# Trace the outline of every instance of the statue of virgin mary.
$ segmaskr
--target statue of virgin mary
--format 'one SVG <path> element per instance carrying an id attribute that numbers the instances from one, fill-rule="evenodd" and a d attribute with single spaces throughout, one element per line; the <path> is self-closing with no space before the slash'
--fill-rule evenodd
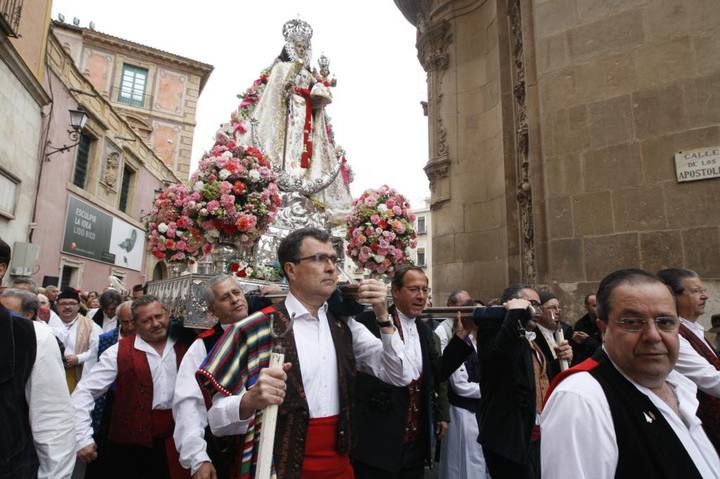
<path id="1" fill-rule="evenodd" d="M 309 24 L 299 19 L 292 19 L 283 25 L 284 45 L 280 54 L 244 94 L 239 95 L 242 100 L 230 123 L 223 126 L 218 134 L 233 136 L 238 144 L 252 144 L 262 149 L 280 175 L 279 187 L 295 197 L 299 194 L 311 200 L 306 203 L 317 205 L 334 224 L 340 223 L 350 208 L 352 200 L 349 189 L 351 177 L 342 148 L 335 145 L 332 129 L 325 109 L 332 101 L 331 89 L 336 81 L 329 78 L 329 61 L 323 55 L 319 61 L 320 70 L 311 69 L 311 39 L 313 31 Z"/>

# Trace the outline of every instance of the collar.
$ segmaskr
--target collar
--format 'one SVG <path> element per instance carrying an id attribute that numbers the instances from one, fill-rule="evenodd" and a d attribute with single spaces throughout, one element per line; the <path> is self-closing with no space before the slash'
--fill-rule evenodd
<path id="1" fill-rule="evenodd" d="M 681 322 L 681 323 L 685 325 L 686 327 L 699 333 L 704 335 L 705 331 L 705 329 L 703 325 L 697 321 L 691 321 L 681 317 L 679 318 Z"/>
<path id="2" fill-rule="evenodd" d="M 312 316 L 301 302 L 290 292 L 288 292 L 285 300 L 285 304 L 289 317 L 297 319 L 319 319 Z M 317 315 L 326 315 L 328 305 L 326 301 L 320 308 Z"/>
<path id="3" fill-rule="evenodd" d="M 77 322 L 80 316 L 80 314 L 78 313 L 75 318 L 68 323 L 63 322 L 63 323 L 67 329 L 71 329 Z"/>
<path id="4" fill-rule="evenodd" d="M 159 356 L 157 352 L 154 347 L 145 341 L 138 335 L 135 335 L 134 348 L 143 352 L 157 356 Z M 172 337 L 167 337 L 166 342 L 162 355 L 163 359 L 168 353 L 174 347 L 175 341 Z"/>
<path id="5" fill-rule="evenodd" d="M 551 330 L 545 327 L 539 323 L 536 323 L 537 327 L 542 334 L 546 337 L 552 337 L 554 340 L 554 332 Z"/>
<path id="6" fill-rule="evenodd" d="M 406 315 L 401 311 L 397 308 L 395 308 L 401 321 L 405 323 L 413 323 L 414 325 L 416 318 L 412 318 Z"/>

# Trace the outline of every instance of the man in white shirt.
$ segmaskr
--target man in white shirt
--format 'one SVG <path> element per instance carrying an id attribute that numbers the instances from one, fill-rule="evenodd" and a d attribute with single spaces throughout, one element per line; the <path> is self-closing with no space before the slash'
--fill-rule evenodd
<path id="1" fill-rule="evenodd" d="M 280 404 L 274 448 L 274 463 L 278 477 L 285 479 L 335 478 L 352 478 L 352 469 L 349 461 L 351 389 L 356 369 L 369 372 L 399 386 L 407 385 L 417 374 L 416 368 L 406 359 L 402 342 L 392 324 L 381 328 L 381 338 L 376 338 L 363 326 L 352 319 L 343 322 L 327 309 L 327 300 L 335 290 L 337 279 L 337 256 L 328 233 L 314 228 L 304 228 L 290 233 L 278 247 L 278 259 L 290 286 L 285 302 L 266 312 L 267 317 L 253 315 L 233 326 L 216 345 L 198 372 L 198 380 L 215 395 L 207 418 L 214 435 L 244 435 L 245 447 L 254 453 L 242 457 L 241 468 L 248 470 L 256 459 L 255 413 L 270 404 Z M 266 368 L 268 358 L 257 360 L 255 351 L 267 351 L 268 343 L 256 339 L 268 326 L 267 316 L 286 324 L 292 319 L 292 329 L 277 341 L 284 347 L 286 364 L 281 368 Z M 364 280 L 359 287 L 358 300 L 373 307 L 379 321 L 388 322 L 385 286 L 380 281 Z"/>
<path id="2" fill-rule="evenodd" d="M 658 275 L 674 294 L 681 323 L 680 328 L 680 344 L 678 360 L 675 369 L 693 381 L 699 389 L 698 398 L 700 404 L 697 414 L 716 449 L 720 453 L 720 359 L 713 347 L 705 338 L 705 328 L 697 321 L 705 311 L 705 307 L 709 298 L 705 286 L 697 273 L 687 269 L 673 268 L 660 271 Z"/>
<path id="3" fill-rule="evenodd" d="M 230 478 L 230 472 L 227 468 L 227 458 L 218 457 L 220 451 L 210 450 L 206 441 L 207 411 L 205 399 L 195 377 L 198 368 L 214 345 L 228 327 L 248 316 L 248 304 L 243 290 L 233 275 L 222 274 L 210 279 L 205 286 L 205 298 L 209 312 L 217 318 L 217 323 L 213 328 L 200 334 L 187 351 L 178 370 L 173 406 L 173 414 L 175 421 L 174 437 L 183 467 L 190 470 L 193 479 Z"/>
<path id="4" fill-rule="evenodd" d="M 50 329 L 43 323 L 28 320 L 18 315 L 13 316 L 9 310 L 0 305 L 0 405 L 0 476 L 26 479 L 66 479 L 71 476 L 74 464 L 74 443 L 72 418 L 69 395 L 63 375 L 63 366 L 57 342 Z M 0 284 L 10 261 L 11 248 L 0 238 Z"/>
<path id="5" fill-rule="evenodd" d="M 536 337 L 535 342 L 543 353 L 546 360 L 547 375 L 550 382 L 562 370 L 561 361 L 565 361 L 566 366 L 571 363 L 573 355 L 573 351 L 567 340 L 572 336 L 572 328 L 564 324 L 560 319 L 561 310 L 560 303 L 556 296 L 548 291 L 541 291 L 539 294 L 541 306 L 541 314 L 537 319 Z M 564 340 L 558 343 L 556 334 L 559 328 L 563 331 Z M 559 358 L 563 355 L 563 359 Z"/>
<path id="6" fill-rule="evenodd" d="M 592 358 L 560 375 L 560 381 L 551 392 L 541 417 L 542 443 L 542 478 L 633 478 L 642 477 L 665 478 L 720 478 L 720 460 L 695 413 L 698 405 L 695 385 L 685 377 L 673 370 L 679 351 L 678 336 L 679 322 L 673 297 L 664 284 L 656 277 L 641 270 L 630 269 L 613 272 L 601 281 L 597 295 L 599 327 L 603 333 L 604 345 Z"/>
<path id="7" fill-rule="evenodd" d="M 187 477 L 187 472 L 179 464 L 177 452 L 172 440 L 173 422 L 171 409 L 178 366 L 188 346 L 168 336 L 169 315 L 164 305 L 153 296 L 147 295 L 134 301 L 131 308 L 137 334 L 125 337 L 102 354 L 98 363 L 80 383 L 72 397 L 75 414 L 75 427 L 79 460 L 88 463 L 97 457 L 90 415 L 96 399 L 107 391 L 111 385 L 115 385 L 114 400 L 108 436 L 110 446 L 108 450 L 113 456 L 109 460 L 117 477 L 149 478 L 174 478 Z"/>
<path id="8" fill-rule="evenodd" d="M 60 294 L 56 304 L 62 325 L 55 329 L 55 334 L 63 343 L 65 347 L 65 356 L 66 378 L 70 392 L 74 390 L 83 373 L 85 363 L 97 349 L 98 338 L 102 331 L 93 321 L 79 313 L 80 305 L 79 293 L 71 287 L 65 287 Z"/>

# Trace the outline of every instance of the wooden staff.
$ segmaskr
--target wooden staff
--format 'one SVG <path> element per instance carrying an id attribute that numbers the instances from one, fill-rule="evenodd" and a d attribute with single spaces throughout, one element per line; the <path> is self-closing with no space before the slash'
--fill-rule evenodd
<path id="1" fill-rule="evenodd" d="M 561 345 L 565 340 L 564 334 L 561 323 L 559 321 L 558 325 L 554 333 L 555 340 L 558 345 Z M 568 370 L 569 366 L 568 360 L 564 359 L 559 359 L 560 370 L 563 371 Z M 551 310 L 551 315 L 554 321 L 554 314 Z"/>

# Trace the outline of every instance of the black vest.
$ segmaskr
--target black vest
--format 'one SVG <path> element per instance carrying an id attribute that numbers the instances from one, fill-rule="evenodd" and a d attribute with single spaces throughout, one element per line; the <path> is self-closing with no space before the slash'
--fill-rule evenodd
<path id="1" fill-rule="evenodd" d="M 351 453 L 352 459 L 386 471 L 399 471 L 403 466 L 403 437 L 405 430 L 408 408 L 410 400 L 408 387 L 399 387 L 388 384 L 370 375 L 358 371 L 353 408 L 354 445 Z M 423 363 L 421 393 L 422 408 L 420 416 L 423 458 L 419 459 L 426 461 L 430 459 L 430 449 L 432 430 L 432 396 L 434 389 L 434 368 L 439 360 L 435 349 L 430 328 L 420 320 L 415 319 L 421 346 Z M 378 338 L 380 333 L 374 314 L 369 311 L 357 317 L 358 321 L 367 327 Z"/>
<path id="2" fill-rule="evenodd" d="M 29 419 L 29 410 L 25 395 L 25 388 L 35 362 L 37 349 L 37 341 L 32 321 L 11 315 L 8 311 L 0 306 L 0 478 L 9 479 L 36 478 L 39 465 L 35 449 Z"/>
<path id="3" fill-rule="evenodd" d="M 617 371 L 601 349 L 592 357 L 600 364 L 588 372 L 600 383 L 608 401 L 613 421 L 618 449 L 618 461 L 615 478 L 637 479 L 643 477 L 656 479 L 695 478 L 700 479 L 701 475 L 681 442 L 662 414 L 654 405 L 652 401 Z M 652 418 L 649 423 L 647 417 Z"/>

